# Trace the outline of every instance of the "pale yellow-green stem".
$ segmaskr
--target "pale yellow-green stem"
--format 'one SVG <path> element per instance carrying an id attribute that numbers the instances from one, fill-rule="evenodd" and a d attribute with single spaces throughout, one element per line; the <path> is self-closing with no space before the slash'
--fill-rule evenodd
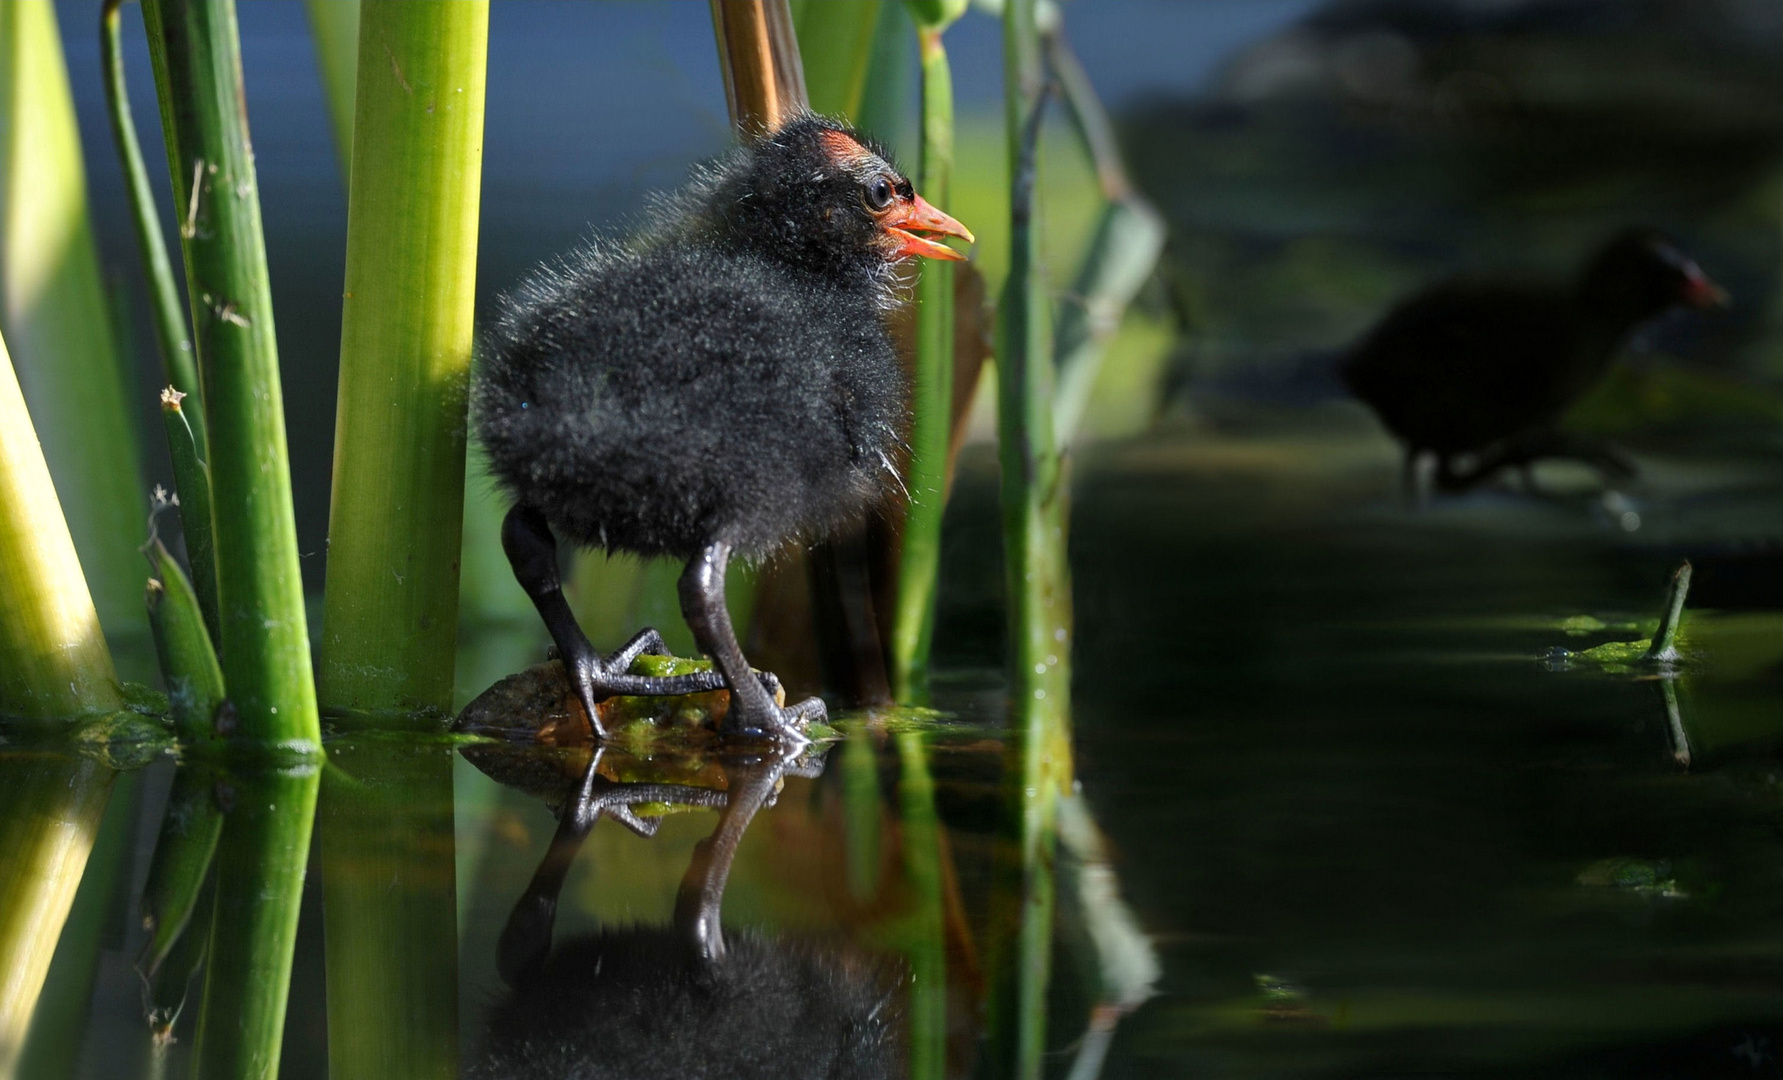
<path id="1" fill-rule="evenodd" d="M 49 0 L 8 0 L 0 5 L 0 231 L 0 319 L 17 367 L 97 610 L 109 633 L 138 638 L 147 632 L 141 597 L 142 571 L 135 549 L 143 537 L 146 502 L 125 372 L 101 278 L 87 205 L 86 180 L 73 102 L 54 10 Z"/>
<path id="2" fill-rule="evenodd" d="M 488 9 L 483 0 L 364 0 L 353 156 L 328 568 L 318 690 L 324 708 L 374 713 L 450 710 L 453 686 L 465 467 L 466 390 L 472 350 Z"/>
<path id="3" fill-rule="evenodd" d="M 0 713 L 42 720 L 118 710 L 122 705 L 113 664 L 78 559 L 4 343 L 0 341 L 0 504 L 7 508 L 0 518 L 0 627 Z"/>

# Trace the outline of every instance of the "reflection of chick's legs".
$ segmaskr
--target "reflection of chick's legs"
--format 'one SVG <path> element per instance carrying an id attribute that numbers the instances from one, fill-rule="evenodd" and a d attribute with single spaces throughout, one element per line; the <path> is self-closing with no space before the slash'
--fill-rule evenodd
<path id="1" fill-rule="evenodd" d="M 566 799 L 555 834 L 528 887 L 511 912 L 498 943 L 497 960 L 498 972 L 507 984 L 514 987 L 541 968 L 550 952 L 559 894 L 585 838 L 602 816 L 610 816 L 646 839 L 656 833 L 661 818 L 636 816 L 629 804 L 647 802 L 719 806 L 725 798 L 723 793 L 681 785 L 615 783 L 599 775 L 598 768 L 603 752 L 598 746 L 592 753 L 578 789 Z"/>
<path id="2" fill-rule="evenodd" d="M 756 813 L 773 802 L 783 775 L 814 775 L 822 769 L 820 762 L 803 769 L 794 763 L 798 756 L 796 748 L 783 748 L 776 754 L 763 758 L 733 759 L 726 764 L 728 798 L 714 832 L 697 844 L 677 894 L 673 924 L 698 961 L 709 966 L 723 960 L 726 952 L 721 923 L 722 895 L 742 837 Z"/>

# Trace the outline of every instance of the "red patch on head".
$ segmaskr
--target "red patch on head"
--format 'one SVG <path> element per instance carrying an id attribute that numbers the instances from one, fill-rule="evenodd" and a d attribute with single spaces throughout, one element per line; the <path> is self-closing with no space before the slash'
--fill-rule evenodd
<path id="1" fill-rule="evenodd" d="M 852 137 L 840 131 L 826 130 L 819 134 L 819 140 L 836 163 L 851 170 L 856 169 L 869 162 L 875 160 L 877 156 Z"/>

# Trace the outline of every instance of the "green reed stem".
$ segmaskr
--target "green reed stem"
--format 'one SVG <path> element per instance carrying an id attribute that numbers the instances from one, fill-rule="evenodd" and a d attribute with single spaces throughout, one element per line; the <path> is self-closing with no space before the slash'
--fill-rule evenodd
<path id="1" fill-rule="evenodd" d="M 357 93 L 329 555 L 319 691 L 328 708 L 388 713 L 451 708 L 465 468 L 466 389 L 472 352 L 488 5 L 480 0 L 364 0 L 361 18 L 361 63 Z"/>
<path id="2" fill-rule="evenodd" d="M 0 342 L 0 507 L 0 587 L 0 713 L 46 721 L 122 708 L 117 679 L 88 587 L 4 342 Z"/>
<path id="3" fill-rule="evenodd" d="M 1054 443 L 1052 343 L 1040 251 L 1036 183 L 1043 82 L 1034 0 L 1006 0 L 1004 11 L 1006 122 L 1011 182 L 1011 251 L 999 325 L 999 441 L 1009 638 L 1011 727 L 1006 754 L 1007 839 L 997 870 L 1007 907 L 993 914 L 990 1041 L 983 1067 L 993 1075 L 1037 1079 L 1043 1066 L 1054 903 L 1053 856 L 1058 795 L 1070 784 L 1071 760 L 1069 717 L 1071 597 L 1066 551 L 1065 470 Z"/>
<path id="4" fill-rule="evenodd" d="M 923 266 L 916 296 L 913 413 L 906 484 L 910 494 L 902 535 L 898 581 L 890 645 L 892 693 L 898 702 L 926 703 L 940 556 L 942 525 L 947 498 L 947 468 L 951 441 L 954 327 L 954 276 L 951 264 L 938 262 Z M 928 201 L 945 210 L 949 206 L 954 152 L 954 107 L 950 68 L 942 37 L 944 24 L 918 22 L 922 65 L 922 142 L 918 189 Z"/>
<path id="5" fill-rule="evenodd" d="M 1060 441 L 1069 443 L 1077 432 L 1108 347 L 1124 313 L 1152 273 L 1163 250 L 1167 230 L 1161 216 L 1130 184 L 1112 123 L 1076 57 L 1057 28 L 1045 37 L 1046 58 L 1079 136 L 1096 169 L 1105 203 L 1094 237 L 1058 315 L 1054 348 L 1058 374 L 1054 408 L 1054 429 Z"/>
<path id="6" fill-rule="evenodd" d="M 1675 572 L 1668 591 L 1667 602 L 1644 659 L 1649 662 L 1670 663 L 1680 659 L 1676 645 L 1690 586 L 1693 568 L 1691 563 L 1684 561 Z"/>
<path id="7" fill-rule="evenodd" d="M 196 1080 L 276 1080 L 302 889 L 319 783 L 319 771 L 313 764 L 291 769 L 238 773 L 218 785 L 226 816 L 216 852 L 216 902 L 194 1055 Z"/>
<path id="8" fill-rule="evenodd" d="M 215 737 L 214 720 L 225 694 L 223 677 L 195 590 L 164 545 L 154 537 L 147 550 L 154 576 L 148 583 L 147 604 L 160 667 L 167 686 L 170 712 L 180 739 L 188 745 L 201 745 Z"/>
<path id="9" fill-rule="evenodd" d="M 167 384 L 191 401 L 185 416 L 200 461 L 206 456 L 206 436 L 197 362 L 169 254 L 129 104 L 121 38 L 121 8 L 124 0 L 104 0 L 101 23 L 101 49 L 108 117 L 125 178 L 139 252 L 148 276 L 153 322 Z M 209 528 L 207 504 L 203 529 Z"/>
<path id="10" fill-rule="evenodd" d="M 28 1027 L 97 835 L 115 773 L 88 757 L 37 752 L 9 754 L 0 764 L 0 1078 L 15 1078 Z"/>
<path id="11" fill-rule="evenodd" d="M 213 515 L 209 470 L 202 456 L 201 445 L 189 421 L 199 415 L 199 410 L 188 410 L 183 407 L 180 392 L 170 387 L 163 390 L 161 397 L 162 414 L 180 506 L 180 518 L 192 575 L 192 585 L 212 644 L 221 639 L 215 551 L 212 533 Z"/>
<path id="12" fill-rule="evenodd" d="M 129 385 L 101 275 L 87 205 L 87 190 L 76 116 L 53 5 L 45 0 L 10 0 L 0 5 L 0 213 L 0 314 L 73 539 L 102 623 L 110 633 L 137 638 L 147 631 L 140 602 L 140 566 L 134 551 L 142 536 L 143 489 Z"/>
<path id="13" fill-rule="evenodd" d="M 319 812 L 319 836 L 323 874 L 330 1076 L 375 1077 L 390 1080 L 453 1080 L 458 1074 L 458 949 L 451 748 L 350 736 L 331 745 Z"/>
<path id="14" fill-rule="evenodd" d="M 359 37 L 360 0 L 305 0 L 315 51 L 329 113 L 343 183 L 349 182 L 352 154 Z"/>
<path id="15" fill-rule="evenodd" d="M 209 427 L 210 473 L 221 631 L 218 649 L 244 737 L 312 754 L 320 741 L 295 531 L 275 331 L 254 165 L 249 136 L 233 0 L 143 0 L 168 153 Z"/>

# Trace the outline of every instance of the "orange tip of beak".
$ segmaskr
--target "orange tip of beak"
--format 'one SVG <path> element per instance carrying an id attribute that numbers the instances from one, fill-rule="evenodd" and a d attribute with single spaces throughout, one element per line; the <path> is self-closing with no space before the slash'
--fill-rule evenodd
<path id="1" fill-rule="evenodd" d="M 893 211 L 884 221 L 884 228 L 901 242 L 894 258 L 918 256 L 962 262 L 965 256 L 950 247 L 915 233 L 922 232 L 958 237 L 974 243 L 973 234 L 962 224 L 916 195 L 908 206 Z"/>

